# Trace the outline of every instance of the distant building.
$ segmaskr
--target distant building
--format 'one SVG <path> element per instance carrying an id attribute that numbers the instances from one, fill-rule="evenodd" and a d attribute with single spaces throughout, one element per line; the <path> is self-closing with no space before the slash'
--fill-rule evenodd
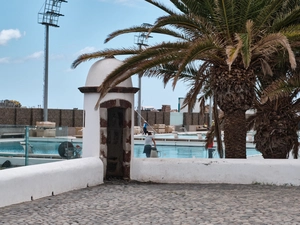
<path id="1" fill-rule="evenodd" d="M 157 111 L 157 109 L 156 109 L 152 106 L 142 106 L 141 110 L 148 111 Z"/>
<path id="2" fill-rule="evenodd" d="M 21 104 L 17 101 L 13 100 L 9 100 L 5 99 L 7 100 L 1 100 L 0 103 L 0 107 L 2 108 L 6 107 L 10 107 L 14 108 L 13 107 L 17 108 L 21 107 Z"/>

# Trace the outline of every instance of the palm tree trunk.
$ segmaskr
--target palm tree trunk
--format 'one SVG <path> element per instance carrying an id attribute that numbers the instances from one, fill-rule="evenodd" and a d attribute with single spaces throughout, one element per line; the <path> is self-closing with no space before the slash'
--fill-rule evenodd
<path id="1" fill-rule="evenodd" d="M 225 154 L 225 158 L 246 158 L 246 133 L 247 135 L 246 122 L 245 111 L 243 110 L 236 110 L 234 111 L 229 112 L 231 113 L 224 112 L 224 132 Z"/>

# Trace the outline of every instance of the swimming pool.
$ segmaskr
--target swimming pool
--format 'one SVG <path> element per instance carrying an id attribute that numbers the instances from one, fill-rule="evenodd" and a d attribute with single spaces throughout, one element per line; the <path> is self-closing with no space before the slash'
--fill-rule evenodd
<path id="1" fill-rule="evenodd" d="M 208 158 L 208 151 L 204 147 L 204 142 L 196 141 L 198 142 L 161 142 L 157 141 L 157 148 L 159 152 L 159 157 L 162 158 Z M 29 143 L 32 148 L 32 153 L 35 155 L 54 155 L 59 156 L 59 146 L 66 140 L 62 140 L 50 141 L 45 140 L 43 141 L 30 141 Z M 2 141 L 0 144 L 0 155 L 9 154 L 24 154 L 24 149 L 20 142 L 21 141 L 14 141 L 6 142 Z M 139 158 L 145 158 L 145 154 L 143 152 L 144 145 L 140 142 L 134 144 L 134 157 Z M 251 147 L 247 147 L 247 155 L 250 156 L 256 155 L 260 155 L 260 153 Z M 82 149 L 82 142 L 76 142 L 72 141 L 73 146 L 78 149 Z M 213 153 L 213 158 L 220 158 L 216 150 Z M 80 153 L 81 156 L 81 150 Z"/>
<path id="2" fill-rule="evenodd" d="M 161 145 L 157 145 L 158 154 L 160 158 L 208 158 L 208 150 L 203 146 L 185 146 L 175 145 L 171 146 Z M 134 146 L 134 157 L 139 158 L 146 158 L 145 154 L 143 153 L 144 145 L 139 144 Z M 256 148 L 251 148 L 247 147 L 247 156 L 251 156 L 260 155 L 262 154 L 255 149 Z M 219 158 L 219 156 L 216 149 L 214 148 L 213 154 L 213 158 Z"/>
<path id="3" fill-rule="evenodd" d="M 54 141 L 53 140 L 49 140 L 45 139 L 47 140 L 39 141 L 35 140 L 29 141 L 28 150 L 29 155 L 32 156 L 45 155 L 54 156 L 52 155 L 58 156 L 62 156 L 62 152 L 59 152 L 60 146 L 64 143 L 68 142 L 68 148 L 70 151 L 73 150 L 78 150 L 79 155 L 75 156 L 80 158 L 81 154 L 82 144 L 81 142 L 71 142 L 67 140 L 63 139 L 59 139 Z M 0 142 L 0 155 L 3 156 L 9 156 L 20 155 L 25 154 L 25 143 L 23 139 L 19 139 L 21 140 L 6 140 L 8 141 L 2 140 Z M 63 145 L 64 148 L 63 151 L 67 145 Z M 75 151 L 72 152 L 75 154 Z M 74 157 L 69 157 L 72 158 Z"/>

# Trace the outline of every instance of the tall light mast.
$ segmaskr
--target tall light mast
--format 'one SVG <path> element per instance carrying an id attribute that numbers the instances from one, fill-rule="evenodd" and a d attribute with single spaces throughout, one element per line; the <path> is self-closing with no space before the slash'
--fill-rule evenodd
<path id="1" fill-rule="evenodd" d="M 143 46 L 144 47 L 148 46 L 147 41 L 148 41 L 147 38 L 151 38 L 153 37 L 151 36 L 149 36 L 147 37 L 147 33 L 146 32 L 142 32 L 135 36 L 135 44 L 137 44 L 141 50 Z M 141 74 L 138 74 L 138 86 L 139 90 L 138 95 L 138 122 L 137 124 L 140 128 L 141 126 L 141 80 L 143 73 L 139 73 Z M 149 27 L 153 26 L 152 25 L 147 23 L 143 23 L 142 26 Z"/>
<path id="2" fill-rule="evenodd" d="M 43 119 L 44 121 L 48 121 L 48 68 L 49 48 L 49 26 L 58 27 L 58 20 L 60 16 L 65 16 L 61 14 L 60 13 L 61 3 L 63 2 L 67 3 L 67 1 L 63 0 L 45 0 L 44 7 L 44 11 L 38 13 L 38 23 L 45 25 L 45 41 L 44 62 L 44 98 Z"/>

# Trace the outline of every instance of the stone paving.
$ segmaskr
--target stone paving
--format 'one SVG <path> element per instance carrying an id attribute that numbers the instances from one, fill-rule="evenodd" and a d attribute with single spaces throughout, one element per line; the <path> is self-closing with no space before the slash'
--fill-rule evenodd
<path id="1" fill-rule="evenodd" d="M 207 225 L 226 224 L 230 225 L 251 224 L 259 225 L 266 224 L 300 224 L 300 187 L 286 186 L 256 185 L 202 184 L 159 184 L 117 181 L 110 181 L 102 185 L 35 200 L 28 202 L 0 208 L 0 224 L 14 225 L 19 224 L 44 224 L 71 225 L 80 224 L 84 225 L 95 224 L 120 224 L 124 225 L 147 224 L 181 225 L 203 224 Z"/>

